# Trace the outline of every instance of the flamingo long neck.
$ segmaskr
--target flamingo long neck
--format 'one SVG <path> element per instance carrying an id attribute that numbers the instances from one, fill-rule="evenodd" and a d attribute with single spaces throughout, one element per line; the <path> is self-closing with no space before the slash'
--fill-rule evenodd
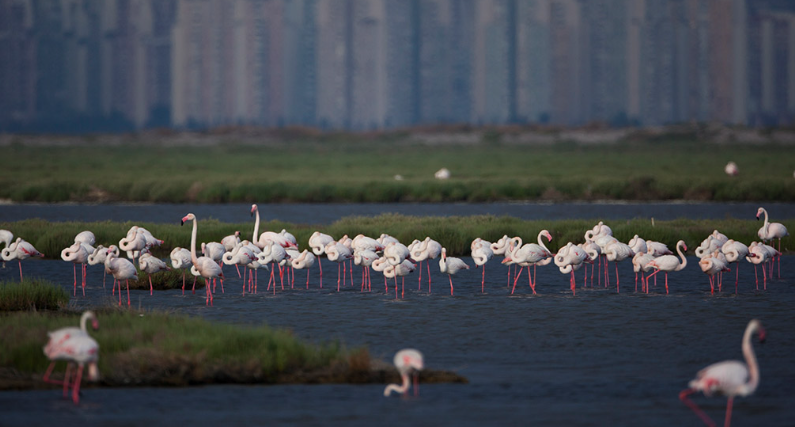
<path id="1" fill-rule="evenodd" d="M 409 386 L 409 379 L 407 373 L 401 373 L 402 383 L 399 387 L 397 384 L 391 384 L 386 387 L 384 393 L 385 396 L 389 396 L 389 394 L 393 391 L 400 393 L 404 393 L 408 390 Z"/>
<path id="2" fill-rule="evenodd" d="M 769 224 L 768 215 L 767 211 L 763 208 L 762 211 L 764 215 L 764 225 L 766 231 Z"/>
<path id="3" fill-rule="evenodd" d="M 752 335 L 757 329 L 756 325 L 749 325 L 744 334 L 742 346 L 742 350 L 749 370 L 749 380 L 745 385 L 745 390 L 747 394 L 753 393 L 759 384 L 759 369 L 751 341 Z"/>
<path id="4" fill-rule="evenodd" d="M 194 216 L 193 225 L 191 237 L 191 260 L 194 266 L 199 262 L 196 255 L 196 250 L 197 228 L 197 220 Z"/>
<path id="5" fill-rule="evenodd" d="M 255 210 L 256 214 L 255 226 L 254 228 L 252 242 L 257 242 L 258 240 L 258 234 L 260 223 L 260 215 L 258 209 Z"/>
<path id="6" fill-rule="evenodd" d="M 685 268 L 687 264 L 687 261 L 685 256 L 681 250 L 681 246 L 684 244 L 681 240 L 680 242 L 678 242 L 676 247 L 677 251 L 677 252 L 681 258 L 681 262 L 679 266 L 677 267 L 676 267 L 675 271 L 679 271 Z"/>
<path id="7" fill-rule="evenodd" d="M 87 332 L 86 325 L 86 323 L 89 317 L 90 317 L 88 313 L 83 313 L 83 314 L 81 317 L 80 324 L 80 328 L 84 333 Z"/>
<path id="8" fill-rule="evenodd" d="M 542 240 L 543 232 L 540 232 L 537 239 L 538 244 L 542 247 L 545 251 L 550 252 L 548 248 L 545 245 Z"/>

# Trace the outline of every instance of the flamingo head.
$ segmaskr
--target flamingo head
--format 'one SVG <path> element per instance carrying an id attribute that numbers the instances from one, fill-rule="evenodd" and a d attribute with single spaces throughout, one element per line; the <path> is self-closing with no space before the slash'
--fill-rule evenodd
<path id="1" fill-rule="evenodd" d="M 236 236 L 234 237 L 239 237 L 240 235 L 240 231 L 235 231 L 234 235 Z"/>
<path id="2" fill-rule="evenodd" d="M 761 215 L 764 211 L 765 210 L 761 207 L 759 207 L 757 211 L 756 217 L 758 221 L 759 220 Z"/>
<path id="3" fill-rule="evenodd" d="M 92 326 L 94 330 L 98 330 L 99 326 L 98 321 L 95 317 L 93 318 L 92 319 Z"/>
<path id="4" fill-rule="evenodd" d="M 687 252 L 686 251 L 688 250 L 686 244 L 683 243 L 683 251 Z"/>
<path id="5" fill-rule="evenodd" d="M 196 216 L 192 213 L 190 213 L 183 217 L 181 221 L 181 225 L 185 225 L 183 224 L 188 221 L 195 220 Z"/>
<path id="6" fill-rule="evenodd" d="M 258 208 L 256 204 L 252 204 L 250 212 L 250 215 L 253 216 L 254 214 L 258 209 Z"/>
<path id="7" fill-rule="evenodd" d="M 446 248 L 442 248 L 441 255 L 443 261 L 447 260 L 446 259 Z"/>
<path id="8" fill-rule="evenodd" d="M 548 241 L 551 241 L 552 239 L 551 233 L 548 231 L 544 230 L 543 235 L 546 237 Z"/>
<path id="9" fill-rule="evenodd" d="M 766 339 L 766 330 L 760 325 L 758 331 L 759 342 L 762 343 L 764 343 Z"/>
<path id="10" fill-rule="evenodd" d="M 511 262 L 512 260 L 510 256 L 511 255 L 506 255 L 501 263 L 504 264 Z"/>

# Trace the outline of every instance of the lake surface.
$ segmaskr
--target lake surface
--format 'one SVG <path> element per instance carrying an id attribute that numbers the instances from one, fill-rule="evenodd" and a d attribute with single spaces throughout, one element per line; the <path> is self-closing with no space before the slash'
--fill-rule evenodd
<path id="1" fill-rule="evenodd" d="M 316 267 L 310 273 L 310 290 L 305 289 L 306 272 L 297 272 L 294 289 L 265 292 L 265 272 L 260 273 L 260 294 L 241 294 L 241 282 L 232 268 L 226 267 L 226 294 L 217 293 L 214 307 L 205 307 L 203 291 L 183 296 L 180 291 L 131 291 L 133 306 L 170 310 L 233 324 L 267 324 L 291 328 L 298 336 L 314 341 L 339 339 L 349 346 L 367 345 L 372 355 L 389 361 L 400 348 L 413 347 L 424 352 L 427 367 L 457 371 L 471 381 L 465 385 L 421 385 L 419 398 L 382 397 L 384 385 L 214 386 L 187 388 L 86 388 L 79 407 L 61 398 L 60 389 L 0 393 L 3 426 L 56 425 L 252 425 L 307 426 L 336 425 L 370 426 L 395 425 L 470 426 L 498 425 L 611 426 L 698 426 L 702 423 L 677 397 L 699 369 L 717 361 L 742 358 L 741 337 L 749 319 L 760 318 L 769 333 L 765 345 L 754 342 L 761 372 L 760 386 L 753 396 L 735 399 L 733 426 L 791 426 L 795 417 L 795 335 L 792 317 L 795 306 L 795 259 L 784 257 L 781 267 L 785 279 L 769 281 L 765 290 L 756 291 L 752 264 L 741 263 L 739 294 L 734 293 L 734 273 L 725 277 L 723 292 L 710 295 L 707 279 L 690 256 L 687 269 L 669 275 L 670 295 L 665 295 L 662 275 L 649 295 L 634 291 L 634 275 L 628 262 L 619 264 L 621 293 L 615 293 L 615 269 L 610 265 L 611 285 L 582 288 L 583 270 L 577 272 L 578 290 L 572 297 L 567 278 L 553 266 L 538 268 L 538 295 L 532 296 L 524 272 L 511 296 L 506 269 L 496 257 L 486 267 L 486 294 L 481 294 L 481 270 L 463 271 L 454 277 L 455 296 L 451 297 L 448 278 L 432 263 L 432 294 L 424 283 L 418 292 L 416 272 L 406 278 L 406 299 L 395 300 L 392 281 L 386 294 L 382 276 L 373 273 L 372 292 L 360 293 L 360 270 L 356 267 L 353 287 L 349 284 L 336 293 L 336 266 L 324 260 L 324 288 L 319 290 Z M 48 278 L 72 290 L 72 264 L 51 260 L 23 262 L 26 274 Z M 102 288 L 102 268 L 89 267 L 87 296 L 72 299 L 77 308 L 115 302 L 109 286 Z M 693 398 L 720 426 L 725 410 L 726 398 Z M 19 279 L 17 265 L 11 264 L 0 270 L 0 279 Z"/>
<path id="2" fill-rule="evenodd" d="M 640 218 L 654 218 L 660 220 L 670 220 L 679 218 L 702 219 L 723 219 L 727 218 L 754 219 L 759 205 L 766 206 L 772 220 L 795 217 L 795 203 L 651 203 L 543 203 L 504 203 L 450 204 L 441 203 L 347 204 L 268 204 L 258 205 L 264 220 L 275 219 L 297 224 L 329 224 L 343 217 L 356 215 L 374 216 L 386 213 L 396 213 L 419 216 L 431 216 L 506 215 L 528 220 L 581 219 L 612 220 Z M 224 222 L 250 222 L 250 204 L 104 204 L 98 205 L 76 204 L 0 204 L 0 222 L 39 218 L 51 221 L 125 221 L 167 223 L 175 223 L 188 212 L 192 212 L 201 218 L 214 218 Z"/>

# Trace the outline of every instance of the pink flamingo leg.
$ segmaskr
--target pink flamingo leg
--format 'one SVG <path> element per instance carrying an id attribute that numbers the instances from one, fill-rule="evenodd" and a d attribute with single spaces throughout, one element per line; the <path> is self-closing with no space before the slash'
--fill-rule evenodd
<path id="1" fill-rule="evenodd" d="M 237 264 L 235 264 L 236 270 L 239 277 L 240 279 L 241 275 L 239 268 L 239 265 Z"/>
<path id="2" fill-rule="evenodd" d="M 128 304 L 128 308 L 131 304 L 130 302 L 129 285 L 129 280 L 126 280 L 127 288 Z"/>
<path id="3" fill-rule="evenodd" d="M 183 278 L 182 292 L 183 297 L 184 295 L 185 283 L 185 272 L 183 271 L 182 280 Z"/>
<path id="4" fill-rule="evenodd" d="M 689 395 L 697 391 L 693 389 L 687 389 L 680 392 L 679 396 L 680 400 L 688 406 L 707 426 L 711 427 L 715 427 L 715 423 L 693 402 L 687 397 Z"/>
<path id="5" fill-rule="evenodd" d="M 451 293 L 451 297 L 453 294 L 453 285 L 452 281 L 451 276 L 449 273 L 448 276 L 450 281 Z"/>
<path id="6" fill-rule="evenodd" d="M 780 268 L 781 252 L 781 238 L 779 238 L 779 245 L 778 250 L 780 254 L 778 256 L 778 277 L 780 280 L 781 276 Z"/>
<path id="7" fill-rule="evenodd" d="M 76 264 L 73 264 L 73 296 L 76 296 Z"/>
<path id="8" fill-rule="evenodd" d="M 396 274 L 394 278 L 395 282 L 395 299 L 398 299 L 398 293 L 397 280 L 397 276 Z"/>
<path id="9" fill-rule="evenodd" d="M 733 396 L 729 396 L 731 397 L 728 397 L 726 414 L 725 416 L 725 420 L 724 427 L 730 427 L 731 416 L 733 403 Z"/>
<path id="10" fill-rule="evenodd" d="M 421 290 L 421 286 L 422 270 L 422 261 L 420 261 L 419 264 L 419 275 L 418 286 L 418 290 Z"/>
<path id="11" fill-rule="evenodd" d="M 426 261 L 426 265 L 427 269 L 429 293 L 431 293 L 431 280 L 430 267 L 430 263 Z"/>
<path id="12" fill-rule="evenodd" d="M 584 288 L 587 287 L 587 265 L 584 265 L 584 273 L 583 286 Z"/>
<path id="13" fill-rule="evenodd" d="M 153 287 L 151 279 L 151 275 L 148 274 L 148 277 L 150 285 L 150 296 L 153 295 Z"/>
<path id="14" fill-rule="evenodd" d="M 618 293 L 620 293 L 620 287 L 618 270 L 617 265 L 618 265 L 617 262 L 614 262 L 616 273 L 617 292 Z"/>
<path id="15" fill-rule="evenodd" d="M 764 266 L 763 267 L 763 272 L 764 286 L 764 290 L 766 290 L 766 270 Z"/>
<path id="16" fill-rule="evenodd" d="M 485 265 L 483 266 L 482 275 L 482 293 L 484 293 L 485 274 Z"/>
<path id="17" fill-rule="evenodd" d="M 24 280 L 23 277 L 21 265 L 21 260 L 18 260 L 19 269 L 20 273 L 20 282 L 22 282 Z"/>
<path id="18" fill-rule="evenodd" d="M 339 293 L 340 289 L 340 280 L 341 266 L 342 265 L 338 264 L 338 283 L 337 281 L 338 288 L 337 290 Z"/>
<path id="19" fill-rule="evenodd" d="M 82 284 L 83 296 L 85 296 L 86 279 L 87 271 L 87 265 L 85 264 L 80 264 L 82 265 L 83 279 Z"/>
<path id="20" fill-rule="evenodd" d="M 511 293 L 513 296 L 515 289 L 515 287 L 519 277 L 520 277 L 524 268 L 525 267 L 521 267 L 519 270 L 518 274 L 516 275 Z M 529 275 L 529 272 L 528 273 Z"/>
<path id="21" fill-rule="evenodd" d="M 602 257 L 600 254 L 598 257 L 598 272 L 597 274 L 598 286 L 601 287 L 601 265 Z"/>
<path id="22" fill-rule="evenodd" d="M 43 377 L 43 381 L 47 383 L 59 385 L 63 385 L 63 381 L 59 381 L 50 379 L 49 377 L 51 374 L 56 363 L 54 360 L 49 366 Z"/>
<path id="23" fill-rule="evenodd" d="M 63 389 L 63 397 L 68 397 L 68 393 L 71 369 L 71 363 L 68 362 L 67 365 L 66 372 L 64 376 Z"/>
<path id="24" fill-rule="evenodd" d="M 666 294 L 668 294 L 669 293 L 668 284 L 667 276 L 667 272 L 665 272 L 665 282 Z"/>
<path id="25" fill-rule="evenodd" d="M 196 282 L 196 278 L 194 275 L 194 279 L 192 289 L 192 294 L 195 294 L 195 286 Z"/>
<path id="26" fill-rule="evenodd" d="M 531 283 L 531 288 L 534 296 L 535 295 L 536 295 L 535 287 L 537 283 L 536 278 L 536 271 L 537 265 L 534 265 L 533 274 L 533 279 Z M 528 276 L 529 274 L 529 266 L 528 268 Z"/>
<path id="27" fill-rule="evenodd" d="M 405 276 L 402 277 L 401 290 L 401 299 L 403 299 L 405 294 Z"/>
<path id="28" fill-rule="evenodd" d="M 79 392 L 82 375 L 84 367 L 82 363 L 78 367 L 74 385 L 72 393 L 72 399 L 75 404 L 79 404 Z"/>
<path id="29" fill-rule="evenodd" d="M 306 288 L 307 289 L 309 289 L 308 284 L 309 286 L 309 269 L 307 269 Z M 318 259 L 319 261 L 319 258 Z"/>

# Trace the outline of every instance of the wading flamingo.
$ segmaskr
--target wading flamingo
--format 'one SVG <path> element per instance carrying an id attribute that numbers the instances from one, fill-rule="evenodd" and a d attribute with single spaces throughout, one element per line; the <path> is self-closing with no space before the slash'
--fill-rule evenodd
<path id="1" fill-rule="evenodd" d="M 605 247 L 604 251 L 607 261 L 613 261 L 615 266 L 616 276 L 617 293 L 620 293 L 620 286 L 618 270 L 618 263 L 628 258 L 632 258 L 634 255 L 632 248 L 628 245 L 616 240 Z"/>
<path id="2" fill-rule="evenodd" d="M 180 247 L 175 247 L 170 254 L 172 268 L 182 270 L 182 277 L 183 279 L 182 292 L 184 296 L 186 270 L 189 270 L 192 265 L 190 251 L 184 248 Z M 193 287 L 193 292 L 195 295 L 195 284 L 196 280 L 194 276 Z"/>
<path id="3" fill-rule="evenodd" d="M 535 270 L 536 266 L 549 264 L 554 256 L 548 249 L 542 241 L 542 237 L 546 237 L 549 242 L 552 238 L 548 230 L 541 230 L 537 237 L 537 244 L 531 243 L 523 245 L 521 237 L 514 237 L 509 244 L 509 248 L 502 263 L 507 264 L 514 263 L 520 265 L 520 269 L 515 278 L 511 294 L 514 293 L 516 284 L 524 267 L 528 267 L 528 273 L 531 290 L 535 295 Z M 530 278 L 529 266 L 534 265 L 534 271 L 533 278 Z"/>
<path id="4" fill-rule="evenodd" d="M 4 261 L 10 261 L 15 259 L 18 261 L 20 273 L 20 283 L 23 279 L 21 264 L 21 261 L 30 257 L 37 257 L 44 258 L 45 255 L 37 250 L 28 242 L 23 239 L 18 237 L 14 243 L 3 249 L 0 255 Z"/>
<path id="5" fill-rule="evenodd" d="M 749 250 L 746 245 L 732 239 L 728 239 L 721 248 L 721 250 L 724 254 L 728 263 L 737 263 L 736 268 L 736 277 L 735 288 L 737 293 L 739 274 L 739 267 L 740 263 L 738 261 L 748 256 Z"/>
<path id="6" fill-rule="evenodd" d="M 335 241 L 332 236 L 322 233 L 315 231 L 310 238 L 308 242 L 314 254 L 317 258 L 318 266 L 319 264 L 320 280 L 320 285 L 322 288 L 322 265 L 321 256 L 325 254 L 325 246 L 330 243 Z"/>
<path id="7" fill-rule="evenodd" d="M 633 269 L 635 273 L 635 288 L 637 292 L 637 285 L 638 273 L 641 273 L 641 277 L 642 291 L 648 292 L 648 284 L 646 278 L 644 274 L 650 272 L 653 268 L 650 266 L 646 266 L 655 258 L 652 254 L 645 252 L 637 252 L 634 256 L 632 260 L 633 265 Z"/>
<path id="8" fill-rule="evenodd" d="M 770 223 L 768 220 L 768 213 L 763 207 L 759 207 L 756 216 L 758 221 L 761 214 L 764 214 L 764 225 L 758 231 L 758 237 L 764 241 L 771 241 L 776 238 L 778 239 L 778 253 L 779 251 L 778 260 L 778 276 L 781 277 L 780 266 L 781 238 L 789 235 L 788 231 L 784 225 L 780 223 Z"/>
<path id="9" fill-rule="evenodd" d="M 188 221 L 193 221 L 193 225 L 191 237 L 191 255 L 192 269 L 194 269 L 205 279 L 206 295 L 206 304 L 212 305 L 213 299 L 210 283 L 210 279 L 220 278 L 223 287 L 223 274 L 220 266 L 214 261 L 206 256 L 200 257 L 196 257 L 197 219 L 193 213 L 190 213 L 181 219 L 181 225 Z"/>
<path id="10" fill-rule="evenodd" d="M 386 279 L 393 278 L 395 279 L 395 297 L 398 298 L 397 289 L 397 277 L 401 277 L 402 285 L 401 298 L 403 298 L 405 294 L 405 277 L 416 269 L 416 265 L 407 259 L 396 265 L 390 265 L 388 260 L 387 262 L 388 266 L 384 269 L 383 274 Z"/>
<path id="11" fill-rule="evenodd" d="M 756 242 L 752 242 L 750 246 L 748 247 L 749 251 L 748 255 L 746 256 L 746 260 L 754 265 L 755 272 L 756 288 L 758 291 L 758 276 L 757 265 L 762 265 L 764 282 L 764 289 L 766 290 L 766 275 L 765 263 L 772 259 L 771 254 L 761 243 Z"/>
<path id="12" fill-rule="evenodd" d="M 137 271 L 134 265 L 129 260 L 122 258 L 118 258 L 118 255 L 109 248 L 106 253 L 105 268 L 106 273 L 111 274 L 114 278 L 114 284 L 113 288 L 115 291 L 116 284 L 118 281 L 119 291 L 119 304 L 121 307 L 121 280 L 125 280 L 127 285 L 128 306 L 130 306 L 129 285 L 129 279 L 138 280 Z"/>
<path id="13" fill-rule="evenodd" d="M 12 242 L 14 237 L 12 232 L 8 230 L 2 229 L 0 229 L 0 243 L 4 244 L 3 249 L 4 249 L 11 245 L 11 241 Z M 2 267 L 5 268 L 5 262 L 6 261 L 2 260 L 2 256 L 0 254 L 0 261 L 2 261 Z"/>
<path id="14" fill-rule="evenodd" d="M 687 251 L 687 248 L 683 240 L 679 240 L 676 245 L 677 252 L 681 258 L 681 260 L 675 256 L 671 255 L 666 255 L 656 258 L 647 264 L 645 267 L 650 267 L 655 269 L 656 271 L 647 277 L 647 279 L 657 274 L 662 270 L 665 274 L 665 279 L 666 295 L 669 292 L 667 278 L 668 272 L 675 271 L 680 271 L 686 267 L 687 261 L 682 250 Z"/>
<path id="15" fill-rule="evenodd" d="M 104 264 L 106 259 L 108 248 L 118 257 L 120 253 L 118 247 L 115 245 L 111 245 L 107 248 L 102 245 L 98 245 L 94 250 L 94 251 L 88 258 L 88 265 Z M 105 286 L 105 281 L 107 273 L 103 271 L 103 289 Z"/>
<path id="16" fill-rule="evenodd" d="M 306 287 L 308 290 L 309 278 L 309 270 L 315 262 L 315 255 L 311 252 L 305 249 L 305 250 L 301 252 L 299 256 L 291 259 L 290 263 L 292 268 L 297 270 L 306 269 L 307 271 L 307 276 Z"/>
<path id="17" fill-rule="evenodd" d="M 80 385 L 85 364 L 89 364 L 89 380 L 96 381 L 99 379 L 99 373 L 97 365 L 99 349 L 97 342 L 86 333 L 74 334 L 56 343 L 49 343 L 44 349 L 45 355 L 53 362 L 45 375 L 45 381 L 53 383 L 58 383 L 48 379 L 55 361 L 60 360 L 66 360 L 68 364 L 64 378 L 63 384 L 64 390 L 64 395 L 68 397 L 68 391 L 70 380 L 71 364 L 78 364 L 77 372 L 72 383 L 72 399 L 75 404 L 79 403 L 79 393 Z"/>
<path id="18" fill-rule="evenodd" d="M 418 395 L 419 382 L 418 381 L 419 371 L 424 370 L 424 363 L 422 353 L 414 349 L 404 349 L 397 352 L 393 359 L 394 364 L 401 376 L 402 381 L 402 385 L 392 384 L 388 385 L 384 391 L 384 396 L 387 397 L 394 391 L 405 395 L 410 385 L 409 378 L 409 374 L 413 374 L 414 382 L 414 396 Z"/>
<path id="19" fill-rule="evenodd" d="M 702 258 L 699 262 L 699 266 L 704 273 L 708 275 L 711 289 L 711 294 L 715 293 L 714 292 L 715 283 L 718 279 L 714 277 L 717 274 L 730 271 L 727 263 L 717 256 L 720 252 L 714 251 L 713 255 Z"/>
<path id="20" fill-rule="evenodd" d="M 454 290 L 452 280 L 452 275 L 463 269 L 468 271 L 469 267 L 463 260 L 455 257 L 447 257 L 446 252 L 446 248 L 443 247 L 441 251 L 441 258 L 439 262 L 441 272 L 448 274 L 450 283 L 451 297 Z"/>
<path id="21" fill-rule="evenodd" d="M 327 244 L 324 250 L 329 260 L 330 261 L 338 263 L 338 274 L 337 291 L 340 292 L 340 274 L 344 266 L 346 261 L 353 258 L 352 251 L 344 245 L 338 242 L 332 242 Z M 344 283 L 346 275 L 343 274 L 342 278 Z"/>
<path id="22" fill-rule="evenodd" d="M 728 397 L 724 426 L 729 427 L 734 397 L 738 396 L 743 397 L 753 394 L 759 384 L 760 377 L 759 368 L 751 342 L 752 334 L 758 333 L 759 342 L 764 342 L 766 333 L 760 321 L 753 318 L 746 327 L 742 341 L 742 350 L 746 363 L 732 360 L 713 364 L 699 371 L 694 379 L 689 382 L 688 388 L 679 393 L 679 397 L 686 405 L 692 409 L 707 426 L 715 426 L 714 422 L 693 402 L 687 396 L 699 391 L 708 397 L 718 394 Z"/>
<path id="23" fill-rule="evenodd" d="M 646 242 L 647 248 L 647 252 L 654 256 L 655 258 L 666 255 L 673 255 L 673 252 L 668 248 L 666 244 L 659 242 L 648 240 Z"/>
<path id="24" fill-rule="evenodd" d="M 368 250 L 363 250 L 354 252 L 354 264 L 362 266 L 362 282 L 361 291 L 363 292 L 365 288 L 365 283 L 367 283 L 367 287 L 368 291 L 371 291 L 370 268 L 373 262 L 379 258 L 375 252 Z"/>
<path id="25" fill-rule="evenodd" d="M 576 281 L 574 272 L 581 268 L 586 261 L 590 261 L 589 256 L 583 248 L 573 244 L 571 241 L 566 246 L 558 250 L 553 260 L 555 264 L 563 274 L 570 274 L 570 288 L 573 294 L 576 294 Z"/>
<path id="26" fill-rule="evenodd" d="M 414 247 L 410 254 L 412 259 L 418 262 L 419 266 L 418 289 L 419 291 L 421 288 L 422 266 L 421 267 L 422 261 L 426 261 L 426 265 L 428 280 L 429 294 L 431 291 L 431 279 L 429 259 L 435 259 L 440 256 L 442 247 L 440 243 L 428 237 L 424 240 Z"/>
<path id="27" fill-rule="evenodd" d="M 76 267 L 79 263 L 81 266 L 81 284 L 83 296 L 85 296 L 86 276 L 86 264 L 88 263 L 89 255 L 93 253 L 88 251 L 86 246 L 82 243 L 76 240 L 73 245 L 62 250 L 61 255 L 62 260 L 64 261 L 73 263 L 73 276 L 74 280 L 73 287 L 73 295 L 76 295 Z"/>
<path id="28" fill-rule="evenodd" d="M 491 243 L 480 238 L 476 238 L 471 244 L 471 255 L 476 266 L 475 268 L 482 267 L 482 293 L 485 293 L 485 264 L 493 257 L 494 253 L 491 248 Z"/>
<path id="29" fill-rule="evenodd" d="M 87 321 L 91 320 L 93 329 L 97 330 L 99 326 L 96 316 L 92 311 L 85 311 L 81 316 L 79 327 L 66 327 L 53 331 L 48 332 L 48 342 L 43 349 L 45 355 L 56 354 L 56 349 L 63 344 L 66 340 L 75 336 L 88 336 L 88 332 L 86 328 Z M 51 358 L 52 361 L 43 377 L 43 381 L 53 384 L 63 385 L 65 381 L 59 381 L 51 380 L 49 377 L 58 360 L 66 360 L 65 358 L 59 357 L 56 359 Z M 64 392 L 66 395 L 66 386 Z"/>
<path id="30" fill-rule="evenodd" d="M 171 268 L 167 266 L 165 262 L 158 258 L 153 256 L 148 250 L 148 248 L 146 248 L 140 252 L 138 261 L 140 269 L 147 273 L 148 280 L 150 284 L 150 295 L 153 295 L 153 287 L 151 279 L 151 275 L 162 271 L 171 271 Z"/>

